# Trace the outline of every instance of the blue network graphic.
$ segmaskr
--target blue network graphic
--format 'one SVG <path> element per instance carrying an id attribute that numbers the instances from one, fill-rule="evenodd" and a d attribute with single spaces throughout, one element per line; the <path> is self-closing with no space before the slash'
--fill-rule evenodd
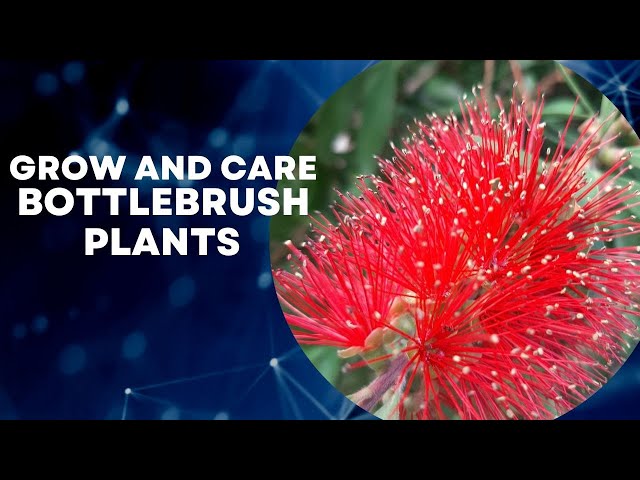
<path id="1" fill-rule="evenodd" d="M 17 219 L 5 228 L 3 272 L 0 288 L 0 418 L 205 419 L 372 419 L 338 392 L 317 372 L 297 345 L 284 320 L 273 288 L 269 255 L 269 219 L 259 215 L 237 218 L 184 220 L 171 217 L 135 218 L 92 217 L 95 226 L 118 226 L 135 231 L 141 227 L 232 226 L 240 232 L 241 252 L 235 257 L 82 257 L 82 229 L 90 223 L 82 215 L 28 221 L 16 216 L 16 184 L 4 187 L 4 217 Z M 0 64 L 0 142 L 6 164 L 15 154 L 92 155 L 204 155 L 216 163 L 227 155 L 286 154 L 305 125 L 323 102 L 349 80 L 375 63 L 371 60 L 347 61 L 256 61 L 107 63 L 91 62 Z M 562 61 L 570 68 L 589 80 L 614 102 L 631 123 L 640 118 L 640 61 L 598 61 Z M 640 353 L 636 351 L 613 379 L 595 395 L 563 418 L 640 418 Z M 205 186 L 230 187 L 230 183 L 214 173 Z M 133 178 L 126 169 L 122 178 Z"/>
<path id="2" fill-rule="evenodd" d="M 616 61 L 602 60 L 586 61 L 563 61 L 562 63 L 586 79 L 615 104 L 632 126 L 636 126 L 637 111 L 640 106 L 640 65 L 640 61 Z"/>

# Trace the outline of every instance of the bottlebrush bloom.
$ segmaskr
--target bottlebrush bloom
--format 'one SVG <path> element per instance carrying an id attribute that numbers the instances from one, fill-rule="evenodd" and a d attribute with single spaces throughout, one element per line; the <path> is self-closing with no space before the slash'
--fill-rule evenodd
<path id="1" fill-rule="evenodd" d="M 351 397 L 367 410 L 384 407 L 385 417 L 415 419 L 552 419 L 580 403 L 607 381 L 624 360 L 636 339 L 639 247 L 610 246 L 617 239 L 634 234 L 639 225 L 628 209 L 638 204 L 638 192 L 618 181 L 631 166 L 624 155 L 602 176 L 590 180 L 588 173 L 592 159 L 605 145 L 595 119 L 590 120 L 574 144 L 566 145 L 570 119 L 555 148 L 548 148 L 542 118 L 544 98 L 529 103 L 513 98 L 507 108 L 498 100 L 499 113 L 493 119 L 488 102 L 479 94 L 461 103 L 461 118 L 428 116 L 395 151 L 394 159 L 380 161 L 381 175 L 358 179 L 359 196 L 341 195 L 333 209 L 335 222 L 320 215 L 313 220 L 313 232 L 300 250 L 289 242 L 291 270 L 274 270 L 277 290 L 287 320 L 300 343 L 337 347 L 342 358 L 357 357 L 350 368 L 374 367 L 378 377 Z"/>

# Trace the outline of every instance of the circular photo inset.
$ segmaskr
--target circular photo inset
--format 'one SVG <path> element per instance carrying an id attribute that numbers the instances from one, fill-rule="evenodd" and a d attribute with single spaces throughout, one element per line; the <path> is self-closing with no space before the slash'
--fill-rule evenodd
<path id="1" fill-rule="evenodd" d="M 633 183 L 639 176 L 640 143 L 632 128 L 611 102 L 579 76 L 553 61 L 383 61 L 354 78 L 323 105 L 297 139 L 291 155 L 317 155 L 317 181 L 308 184 L 311 218 L 278 216 L 271 219 L 271 251 L 274 280 L 285 318 L 306 354 L 328 381 L 362 408 L 383 419 L 552 419 L 564 414 L 588 398 L 616 372 L 637 343 L 638 288 L 640 280 L 640 196 Z"/>

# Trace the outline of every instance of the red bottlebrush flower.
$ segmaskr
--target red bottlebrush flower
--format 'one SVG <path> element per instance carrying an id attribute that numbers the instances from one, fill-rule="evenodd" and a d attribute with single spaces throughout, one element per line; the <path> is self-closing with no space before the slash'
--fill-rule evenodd
<path id="1" fill-rule="evenodd" d="M 555 418 L 578 404 L 606 382 L 624 360 L 636 336 L 639 247 L 607 246 L 616 239 L 634 234 L 639 222 L 627 212 L 638 196 L 631 185 L 618 185 L 619 177 L 631 167 L 623 156 L 602 176 L 590 181 L 586 173 L 593 158 L 604 145 L 593 118 L 573 145 L 566 145 L 569 121 L 555 149 L 546 148 L 542 119 L 543 97 L 530 104 L 512 99 L 508 109 L 499 101 L 499 114 L 493 119 L 487 100 L 477 94 L 474 101 L 463 101 L 461 118 L 429 116 L 395 152 L 395 159 L 380 161 L 381 177 L 359 178 L 360 196 L 342 195 L 334 209 L 335 223 L 322 216 L 314 220 L 314 231 L 301 252 L 290 244 L 293 273 L 278 269 L 274 274 L 279 297 L 296 338 L 302 343 L 339 347 L 341 357 L 362 356 L 351 368 L 377 364 L 378 378 L 351 397 L 367 410 L 384 404 L 386 415 L 401 418 L 522 419 Z"/>

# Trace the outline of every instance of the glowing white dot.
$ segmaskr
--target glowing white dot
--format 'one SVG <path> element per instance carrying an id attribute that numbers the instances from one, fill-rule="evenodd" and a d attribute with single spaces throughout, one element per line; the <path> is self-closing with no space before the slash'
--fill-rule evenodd
<path id="1" fill-rule="evenodd" d="M 132 393 L 132 389 L 130 388 L 126 388 L 124 391 L 125 395 L 130 395 Z"/>
<path id="2" fill-rule="evenodd" d="M 626 84 L 622 84 L 618 86 L 618 89 L 619 91 L 624 93 L 625 92 L 628 90 L 628 86 Z"/>
<path id="3" fill-rule="evenodd" d="M 345 132 L 341 132 L 334 138 L 331 144 L 331 150 L 336 154 L 343 154 L 348 153 L 351 149 L 351 138 L 349 134 Z"/>
<path id="4" fill-rule="evenodd" d="M 269 361 L 269 365 L 273 368 L 276 368 L 278 366 L 279 362 L 277 358 L 273 358 Z"/>
<path id="5" fill-rule="evenodd" d="M 128 113 L 129 109 L 129 103 L 127 99 L 125 98 L 121 98 L 116 102 L 115 109 L 116 113 L 119 115 L 125 115 Z"/>
<path id="6" fill-rule="evenodd" d="M 457 355 L 454 355 L 452 358 L 455 363 L 456 361 L 456 363 L 461 361 L 461 357 Z"/>

